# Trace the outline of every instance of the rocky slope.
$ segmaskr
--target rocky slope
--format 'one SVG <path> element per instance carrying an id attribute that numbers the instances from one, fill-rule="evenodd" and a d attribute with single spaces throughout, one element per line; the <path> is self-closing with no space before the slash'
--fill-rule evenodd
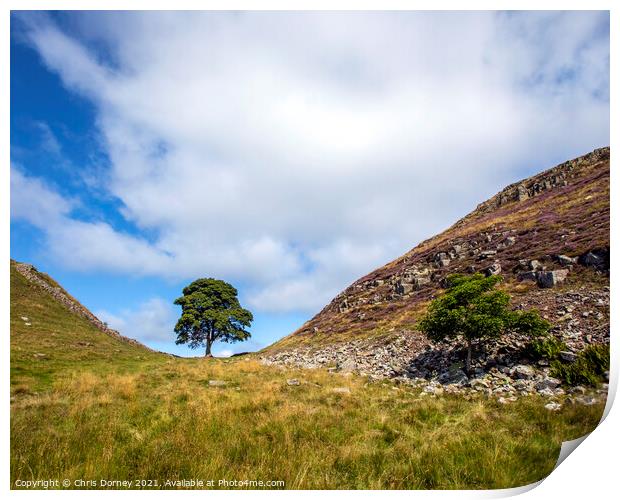
<path id="1" fill-rule="evenodd" d="M 279 363 L 362 372 L 377 377 L 388 377 L 417 382 L 436 384 L 472 387 L 458 364 L 463 357 L 458 343 L 433 344 L 417 331 L 415 325 L 430 301 L 440 292 L 446 276 L 452 273 L 471 273 L 500 274 L 504 279 L 502 286 L 513 296 L 513 306 L 519 308 L 537 307 L 554 325 L 553 333 L 568 345 L 565 356 L 570 357 L 590 343 L 609 342 L 609 157 L 609 148 L 601 148 L 507 187 L 444 232 L 420 244 L 406 254 L 356 281 L 336 297 L 323 310 L 294 333 L 266 349 L 262 354 L 264 363 Z M 548 366 L 534 364 L 524 349 L 526 339 L 512 335 L 478 351 L 475 362 L 478 389 L 510 394 L 532 391 L 563 391 L 548 375 Z"/>

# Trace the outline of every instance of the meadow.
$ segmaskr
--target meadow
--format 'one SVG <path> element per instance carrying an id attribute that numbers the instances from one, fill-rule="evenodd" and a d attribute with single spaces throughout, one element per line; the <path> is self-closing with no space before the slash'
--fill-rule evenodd
<path id="1" fill-rule="evenodd" d="M 182 359 L 140 349 L 104 335 L 81 318 L 74 316 L 12 269 L 11 320 L 11 487 L 26 481 L 68 479 L 70 488 L 101 487 L 101 479 L 108 488 L 142 488 L 197 487 L 189 481 L 213 481 L 201 487 L 214 488 L 358 489 L 505 488 L 536 482 L 550 473 L 557 459 L 561 443 L 593 431 L 602 415 L 603 405 L 586 406 L 564 405 L 558 413 L 545 410 L 543 398 L 531 395 L 506 406 L 483 396 L 421 396 L 420 389 L 322 370 L 304 370 L 265 366 L 253 355 L 224 359 Z M 300 385 L 289 385 L 294 378 Z"/>

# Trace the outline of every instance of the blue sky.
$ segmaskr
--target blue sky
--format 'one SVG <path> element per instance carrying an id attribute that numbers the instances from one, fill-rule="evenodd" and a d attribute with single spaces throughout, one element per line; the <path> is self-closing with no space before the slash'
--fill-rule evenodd
<path id="1" fill-rule="evenodd" d="M 353 280 L 405 252 L 420 241 L 445 228 L 507 184 L 565 160 L 609 143 L 609 17 L 605 12 L 279 13 L 90 12 L 13 12 L 11 19 L 11 256 L 51 274 L 90 309 L 119 330 L 159 349 L 186 355 L 197 353 L 174 345 L 173 325 L 180 311 L 171 303 L 194 278 L 210 276 L 227 280 L 239 289 L 241 301 L 256 314 L 250 343 L 215 346 L 215 354 L 255 350 L 293 331 Z"/>

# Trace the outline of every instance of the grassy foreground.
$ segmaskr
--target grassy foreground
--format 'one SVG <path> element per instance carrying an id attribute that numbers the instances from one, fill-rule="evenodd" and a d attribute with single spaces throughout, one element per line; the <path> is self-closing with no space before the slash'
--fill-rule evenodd
<path id="1" fill-rule="evenodd" d="M 285 481 L 270 488 L 503 488 L 523 485 L 542 479 L 553 469 L 562 441 L 576 438 L 594 429 L 604 406 L 565 406 L 557 414 L 543 408 L 544 401 L 535 395 L 503 407 L 493 399 L 466 399 L 454 396 L 422 397 L 416 389 L 318 370 L 290 370 L 263 366 L 251 357 L 226 360 L 178 359 L 123 344 L 99 332 L 82 319 L 73 316 L 16 273 L 12 272 L 11 363 L 11 487 L 18 481 L 53 479 L 75 481 L 133 481 L 129 487 L 179 487 L 166 481 L 203 479 L 205 488 L 261 487 L 255 484 L 223 485 L 218 481 Z M 301 385 L 287 385 L 290 378 L 297 378 Z M 224 381 L 226 385 L 212 386 L 208 381 Z M 30 327 L 20 316 L 29 317 Z"/>

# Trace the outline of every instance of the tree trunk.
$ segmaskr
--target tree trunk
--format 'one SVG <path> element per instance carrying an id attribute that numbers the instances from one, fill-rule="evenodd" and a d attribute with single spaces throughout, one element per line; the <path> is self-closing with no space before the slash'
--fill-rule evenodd
<path id="1" fill-rule="evenodd" d="M 207 340 L 206 343 L 205 357 L 212 357 L 211 350 L 211 344 L 212 344 L 211 340 Z"/>
<path id="2" fill-rule="evenodd" d="M 465 366 L 465 370 L 468 377 L 471 375 L 471 366 L 472 350 L 472 346 L 471 341 L 469 338 L 467 341 L 467 353 Z"/>

